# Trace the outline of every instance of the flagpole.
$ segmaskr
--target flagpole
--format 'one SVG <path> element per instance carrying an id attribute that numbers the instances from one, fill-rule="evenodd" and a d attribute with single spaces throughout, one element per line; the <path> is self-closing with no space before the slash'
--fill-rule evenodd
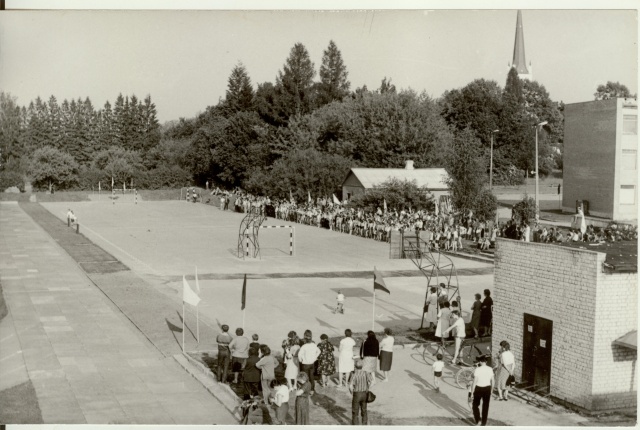
<path id="1" fill-rule="evenodd" d="M 183 323 L 182 332 L 182 348 L 183 354 L 185 351 L 185 311 L 184 300 L 183 303 L 182 322 Z"/>
<path id="2" fill-rule="evenodd" d="M 245 319 L 246 309 L 244 309 L 243 311 L 242 324 L 242 328 L 244 332 L 245 324 Z"/>
<path id="3" fill-rule="evenodd" d="M 375 326 L 375 303 L 376 293 L 374 288 L 373 297 L 373 306 L 372 323 L 372 330 L 374 330 Z"/>
<path id="4" fill-rule="evenodd" d="M 196 306 L 197 324 L 197 342 L 199 346 L 199 305 Z M 199 297 L 201 293 L 200 292 L 198 280 L 197 271 L 197 266 L 195 266 L 196 278 L 196 287 L 198 291 L 198 295 Z"/>

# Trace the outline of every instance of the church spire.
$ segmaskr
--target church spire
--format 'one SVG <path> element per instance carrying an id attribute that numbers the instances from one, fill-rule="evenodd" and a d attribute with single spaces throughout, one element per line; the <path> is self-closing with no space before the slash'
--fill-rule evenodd
<path id="1" fill-rule="evenodd" d="M 521 79 L 532 79 L 532 71 L 527 66 L 525 56 L 524 37 L 523 33 L 522 16 L 521 11 L 518 9 L 517 16 L 516 31 L 513 55 L 513 59 L 511 67 L 516 68 L 518 74 Z"/>

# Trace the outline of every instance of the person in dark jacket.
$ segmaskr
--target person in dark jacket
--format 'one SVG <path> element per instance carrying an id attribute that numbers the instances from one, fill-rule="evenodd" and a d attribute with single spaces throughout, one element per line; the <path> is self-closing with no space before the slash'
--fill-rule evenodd
<path id="1" fill-rule="evenodd" d="M 374 332 L 370 330 L 367 334 L 367 338 L 362 344 L 360 352 L 360 356 L 363 360 L 363 371 L 370 373 L 371 377 L 371 385 L 375 385 L 377 361 L 379 353 L 379 343 Z"/>
<path id="2" fill-rule="evenodd" d="M 261 378 L 261 371 L 256 366 L 256 365 L 260 359 L 258 355 L 258 350 L 253 347 L 249 349 L 249 356 L 247 359 L 243 373 L 244 386 L 246 395 L 252 398 L 258 394 L 258 389 Z"/>

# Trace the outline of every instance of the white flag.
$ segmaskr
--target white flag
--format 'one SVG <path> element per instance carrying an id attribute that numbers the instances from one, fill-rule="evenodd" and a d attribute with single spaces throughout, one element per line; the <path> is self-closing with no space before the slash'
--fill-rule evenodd
<path id="1" fill-rule="evenodd" d="M 200 300 L 199 296 L 192 290 L 190 286 L 186 280 L 185 276 L 183 274 L 183 302 L 185 302 L 191 305 L 196 306 L 199 304 Z"/>
<path id="2" fill-rule="evenodd" d="M 197 265 L 195 268 L 195 290 L 198 296 L 200 295 L 200 291 L 201 291 L 199 286 L 197 270 Z"/>
<path id="3" fill-rule="evenodd" d="M 334 193 L 333 195 L 333 203 L 336 204 L 340 204 L 340 201 L 338 199 L 335 195 Z"/>

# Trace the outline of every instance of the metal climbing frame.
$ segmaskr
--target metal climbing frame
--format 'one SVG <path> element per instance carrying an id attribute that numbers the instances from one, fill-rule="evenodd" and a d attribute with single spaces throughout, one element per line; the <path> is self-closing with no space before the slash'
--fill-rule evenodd
<path id="1" fill-rule="evenodd" d="M 441 284 L 443 284 L 449 298 L 455 297 L 458 302 L 459 309 L 463 309 L 459 293 L 459 287 L 457 274 L 455 266 L 452 260 L 447 256 L 438 251 L 432 252 L 428 243 L 417 234 L 403 234 L 402 239 L 402 257 L 411 259 L 418 268 L 427 279 L 427 286 L 425 296 L 425 304 L 431 287 L 437 287 Z M 423 307 L 423 314 L 420 329 L 424 328 L 425 311 Z"/>
<path id="2" fill-rule="evenodd" d="M 260 253 L 259 238 L 259 232 L 262 224 L 266 219 L 261 206 L 251 206 L 248 212 L 241 222 L 239 230 L 237 250 L 238 254 L 238 258 L 242 257 L 243 259 L 251 255 L 254 258 L 258 257 Z"/>

